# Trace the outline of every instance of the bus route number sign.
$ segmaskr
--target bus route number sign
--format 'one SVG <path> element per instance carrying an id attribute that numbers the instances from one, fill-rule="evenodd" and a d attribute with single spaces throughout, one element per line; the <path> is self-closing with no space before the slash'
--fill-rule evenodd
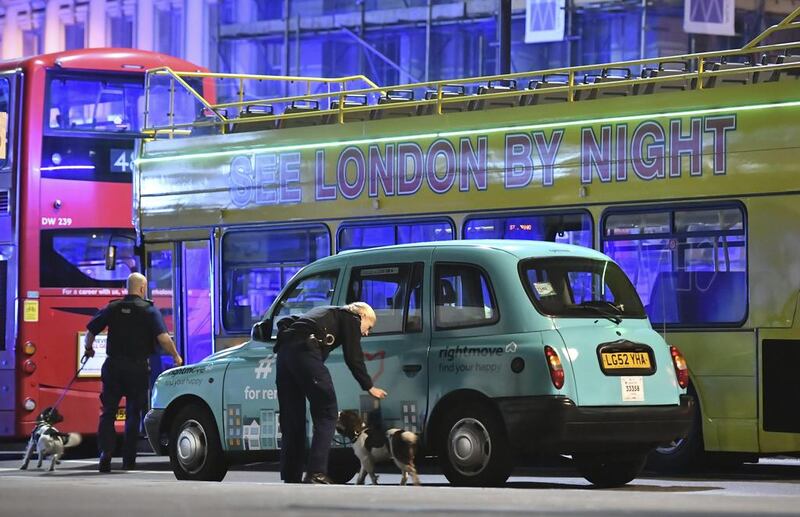
<path id="1" fill-rule="evenodd" d="M 131 167 L 133 159 L 133 150 L 117 149 L 112 148 L 110 151 L 110 172 L 132 173 Z"/>

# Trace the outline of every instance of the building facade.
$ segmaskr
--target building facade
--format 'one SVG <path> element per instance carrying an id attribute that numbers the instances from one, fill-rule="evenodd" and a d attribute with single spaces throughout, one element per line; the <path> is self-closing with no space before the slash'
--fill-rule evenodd
<path id="1" fill-rule="evenodd" d="M 279 75 L 338 76 L 363 73 L 381 85 L 494 74 L 499 71 L 498 16 L 499 0 L 27 0 L 0 0 L 0 14 L 2 59 L 84 47 L 132 47 L 163 52 L 190 60 L 214 71 Z M 566 0 L 565 40 L 553 43 L 524 44 L 525 0 L 511 0 L 511 71 L 523 71 L 738 47 L 800 5 L 800 0 L 736 0 L 735 36 L 690 35 L 683 31 L 684 0 Z"/>

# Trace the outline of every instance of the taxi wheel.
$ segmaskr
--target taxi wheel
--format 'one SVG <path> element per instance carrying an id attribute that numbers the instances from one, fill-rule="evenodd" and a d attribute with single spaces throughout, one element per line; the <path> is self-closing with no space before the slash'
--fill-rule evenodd
<path id="1" fill-rule="evenodd" d="M 228 466 L 223 453 L 216 423 L 206 408 L 196 404 L 191 404 L 180 410 L 174 419 L 168 447 L 171 465 L 176 478 L 180 480 L 207 481 L 221 481 L 226 475 Z"/>
<path id="2" fill-rule="evenodd" d="M 477 405 L 459 405 L 448 411 L 439 427 L 439 461 L 444 474 L 453 486 L 501 486 L 508 478 L 513 467 L 507 436 L 504 428 L 496 415 L 487 406 Z"/>
<path id="3" fill-rule="evenodd" d="M 630 455 L 620 458 L 595 455 L 577 455 L 573 457 L 582 476 L 598 488 L 611 488 L 625 485 L 640 475 L 644 467 L 646 459 L 646 453 Z"/>
<path id="4" fill-rule="evenodd" d="M 701 415 L 699 405 L 696 401 L 691 427 L 686 436 L 678 438 L 667 444 L 662 444 L 650 453 L 647 463 L 648 468 L 660 472 L 683 472 L 692 470 L 699 466 L 704 458 L 704 445 L 702 431 Z M 688 392 L 698 401 L 697 394 L 691 385 Z"/>
<path id="5" fill-rule="evenodd" d="M 360 469 L 360 463 L 358 459 L 355 455 L 352 448 L 349 447 L 345 448 L 337 448 L 331 449 L 329 456 L 328 469 L 328 476 L 337 484 L 346 484 L 357 474 Z"/>

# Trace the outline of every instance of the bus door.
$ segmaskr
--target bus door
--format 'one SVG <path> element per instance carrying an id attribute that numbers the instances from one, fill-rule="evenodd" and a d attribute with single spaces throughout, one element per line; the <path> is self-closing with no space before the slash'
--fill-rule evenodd
<path id="1" fill-rule="evenodd" d="M 195 364 L 213 352 L 211 309 L 211 249 L 209 240 L 197 240 L 180 242 L 181 256 L 181 281 L 179 313 L 180 321 L 179 339 L 185 364 Z"/>
<path id="2" fill-rule="evenodd" d="M 0 293 L 0 373 L 0 436 L 14 435 L 15 425 L 15 359 L 14 355 L 17 323 L 16 311 L 18 296 L 17 288 L 18 252 L 16 204 L 16 164 L 14 158 L 16 145 L 19 140 L 16 135 L 19 100 L 17 92 L 21 92 L 22 75 L 18 72 L 2 72 L 0 76 Z M 26 318 L 33 317 L 34 307 L 38 318 L 38 300 L 25 301 L 24 307 Z"/>
<path id="3" fill-rule="evenodd" d="M 174 319 L 175 310 L 174 303 L 174 276 L 173 271 L 175 262 L 174 258 L 175 254 L 173 243 L 160 243 L 147 246 L 146 261 L 146 274 L 148 279 L 149 297 L 161 313 L 170 335 L 176 338 Z M 150 358 L 151 373 L 150 386 L 161 372 L 173 366 L 173 361 L 170 355 L 166 354 L 160 347 L 156 347 L 155 354 Z"/>

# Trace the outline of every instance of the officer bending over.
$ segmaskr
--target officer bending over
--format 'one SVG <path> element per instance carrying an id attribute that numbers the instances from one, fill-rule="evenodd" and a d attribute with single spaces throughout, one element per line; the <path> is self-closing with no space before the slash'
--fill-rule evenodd
<path id="1" fill-rule="evenodd" d="M 281 448 L 281 478 L 287 483 L 300 483 L 302 475 L 306 441 L 305 421 L 306 407 L 305 400 L 309 399 L 313 428 L 313 435 L 304 483 L 332 484 L 327 472 L 328 458 L 338 413 L 336 396 L 329 371 L 324 364 L 331 350 L 341 345 L 346 364 L 361 388 L 377 399 L 384 399 L 386 391 L 374 386 L 365 366 L 360 338 L 369 334 L 376 321 L 374 310 L 366 303 L 356 302 L 342 307 L 317 307 L 304 314 L 291 316 L 279 320 L 277 324 L 278 332 L 275 348 L 277 355 L 276 376 L 282 437 Z"/>
<path id="2" fill-rule="evenodd" d="M 164 321 L 158 309 L 153 306 L 153 302 L 145 298 L 147 291 L 147 279 L 139 273 L 132 273 L 127 280 L 128 295 L 122 299 L 113 301 L 99 311 L 87 325 L 84 356 L 94 357 L 93 343 L 96 335 L 108 327 L 107 346 L 107 357 L 101 369 L 102 389 L 100 396 L 102 410 L 98 430 L 98 443 L 100 451 L 99 472 L 108 472 L 116 440 L 114 425 L 116 413 L 121 397 L 126 396 L 126 415 L 123 454 L 123 470 L 135 469 L 136 451 L 142 411 L 146 407 L 149 378 L 148 357 L 155 352 L 155 341 L 173 358 L 176 367 L 182 365 L 183 361 L 167 331 Z"/>

